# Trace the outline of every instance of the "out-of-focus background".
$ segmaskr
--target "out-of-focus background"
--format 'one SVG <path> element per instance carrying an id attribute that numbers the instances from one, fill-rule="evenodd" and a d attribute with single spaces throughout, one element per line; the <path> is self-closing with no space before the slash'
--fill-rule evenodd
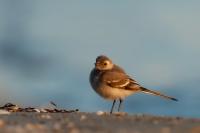
<path id="1" fill-rule="evenodd" d="M 172 1 L 139 1 L 133 0 L 117 1 L 98 1 L 86 0 L 82 1 L 46 0 L 36 0 L 32 1 L 22 0 L 15 1 L 9 0 L 0 0 L 0 105 L 10 102 L 23 106 L 45 106 L 52 100 L 60 107 L 69 109 L 78 108 L 82 111 L 87 111 L 91 112 L 100 110 L 109 111 L 112 103 L 100 98 L 91 88 L 88 79 L 90 71 L 93 67 L 96 56 L 104 54 L 113 59 L 113 61 L 121 66 L 132 76 L 136 78 L 139 83 L 148 88 L 160 91 L 177 98 L 180 102 L 175 102 L 144 94 L 138 94 L 128 97 L 124 103 L 124 111 L 131 113 L 142 113 L 160 115 L 166 115 L 192 117 L 200 117 L 200 103 L 199 99 L 200 95 L 200 63 L 199 59 L 200 55 L 200 1 L 189 1 L 184 0 Z"/>

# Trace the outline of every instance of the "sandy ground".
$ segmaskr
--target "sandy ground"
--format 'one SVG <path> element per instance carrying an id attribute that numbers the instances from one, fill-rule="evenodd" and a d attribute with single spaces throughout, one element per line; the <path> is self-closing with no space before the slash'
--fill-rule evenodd
<path id="1" fill-rule="evenodd" d="M 111 114 L 101 112 L 93 113 L 73 112 L 75 113 L 20 113 L 0 114 L 0 133 L 6 133 L 4 132 L 15 133 L 25 133 L 29 132 L 30 133 L 35 132 L 39 133 L 50 132 L 57 132 L 78 133 L 136 133 L 200 133 L 200 119 L 189 119 L 177 117 L 165 117 L 146 115 L 133 115 L 122 113 L 117 113 L 110 115 Z"/>

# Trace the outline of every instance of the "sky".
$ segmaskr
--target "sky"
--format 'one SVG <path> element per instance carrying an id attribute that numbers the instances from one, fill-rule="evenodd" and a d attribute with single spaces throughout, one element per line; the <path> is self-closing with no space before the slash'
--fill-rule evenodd
<path id="1" fill-rule="evenodd" d="M 198 111 L 200 106 L 198 99 L 200 95 L 199 87 L 200 75 L 199 76 L 200 66 L 199 58 L 200 56 L 200 14 L 200 2 L 193 0 L 160 1 L 156 0 L 150 1 L 126 0 L 122 1 L 93 1 L 89 0 L 83 1 L 45 0 L 41 1 L 37 0 L 33 1 L 19 0 L 20 1 L 2 0 L 0 4 L 0 96 L 1 94 L 0 103 L 3 104 L 10 102 L 25 106 L 47 106 L 49 101 L 53 101 L 63 108 L 78 108 L 82 111 L 87 111 L 92 112 L 100 110 L 106 111 L 110 110 L 111 102 L 105 100 L 100 97 L 91 89 L 88 78 L 96 57 L 103 54 L 108 56 L 117 64 L 123 67 L 129 75 L 133 77 L 141 84 L 145 87 L 160 91 L 177 98 L 180 102 L 172 102 L 144 94 L 137 94 L 129 97 L 125 100 L 124 107 L 124 111 L 131 113 L 140 113 L 164 115 L 176 115 L 188 117 L 199 117 L 200 115 Z"/>

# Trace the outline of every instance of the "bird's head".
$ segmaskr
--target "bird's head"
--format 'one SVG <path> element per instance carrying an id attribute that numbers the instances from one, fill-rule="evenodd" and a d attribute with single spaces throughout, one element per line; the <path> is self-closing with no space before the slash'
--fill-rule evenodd
<path id="1" fill-rule="evenodd" d="M 110 60 L 107 56 L 101 55 L 97 57 L 96 60 L 95 64 L 95 68 L 99 70 L 108 70 L 112 69 L 114 65 L 111 60 L 111 58 Z"/>

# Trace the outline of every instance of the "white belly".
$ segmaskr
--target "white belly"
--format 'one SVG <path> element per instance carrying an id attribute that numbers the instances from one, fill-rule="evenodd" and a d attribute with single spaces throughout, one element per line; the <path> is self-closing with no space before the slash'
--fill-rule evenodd
<path id="1" fill-rule="evenodd" d="M 122 99 L 123 99 L 128 96 L 134 93 L 134 91 L 127 90 L 123 89 L 116 88 L 112 88 L 106 85 L 102 86 L 100 86 L 95 89 L 96 92 L 101 96 L 109 100 Z"/>

